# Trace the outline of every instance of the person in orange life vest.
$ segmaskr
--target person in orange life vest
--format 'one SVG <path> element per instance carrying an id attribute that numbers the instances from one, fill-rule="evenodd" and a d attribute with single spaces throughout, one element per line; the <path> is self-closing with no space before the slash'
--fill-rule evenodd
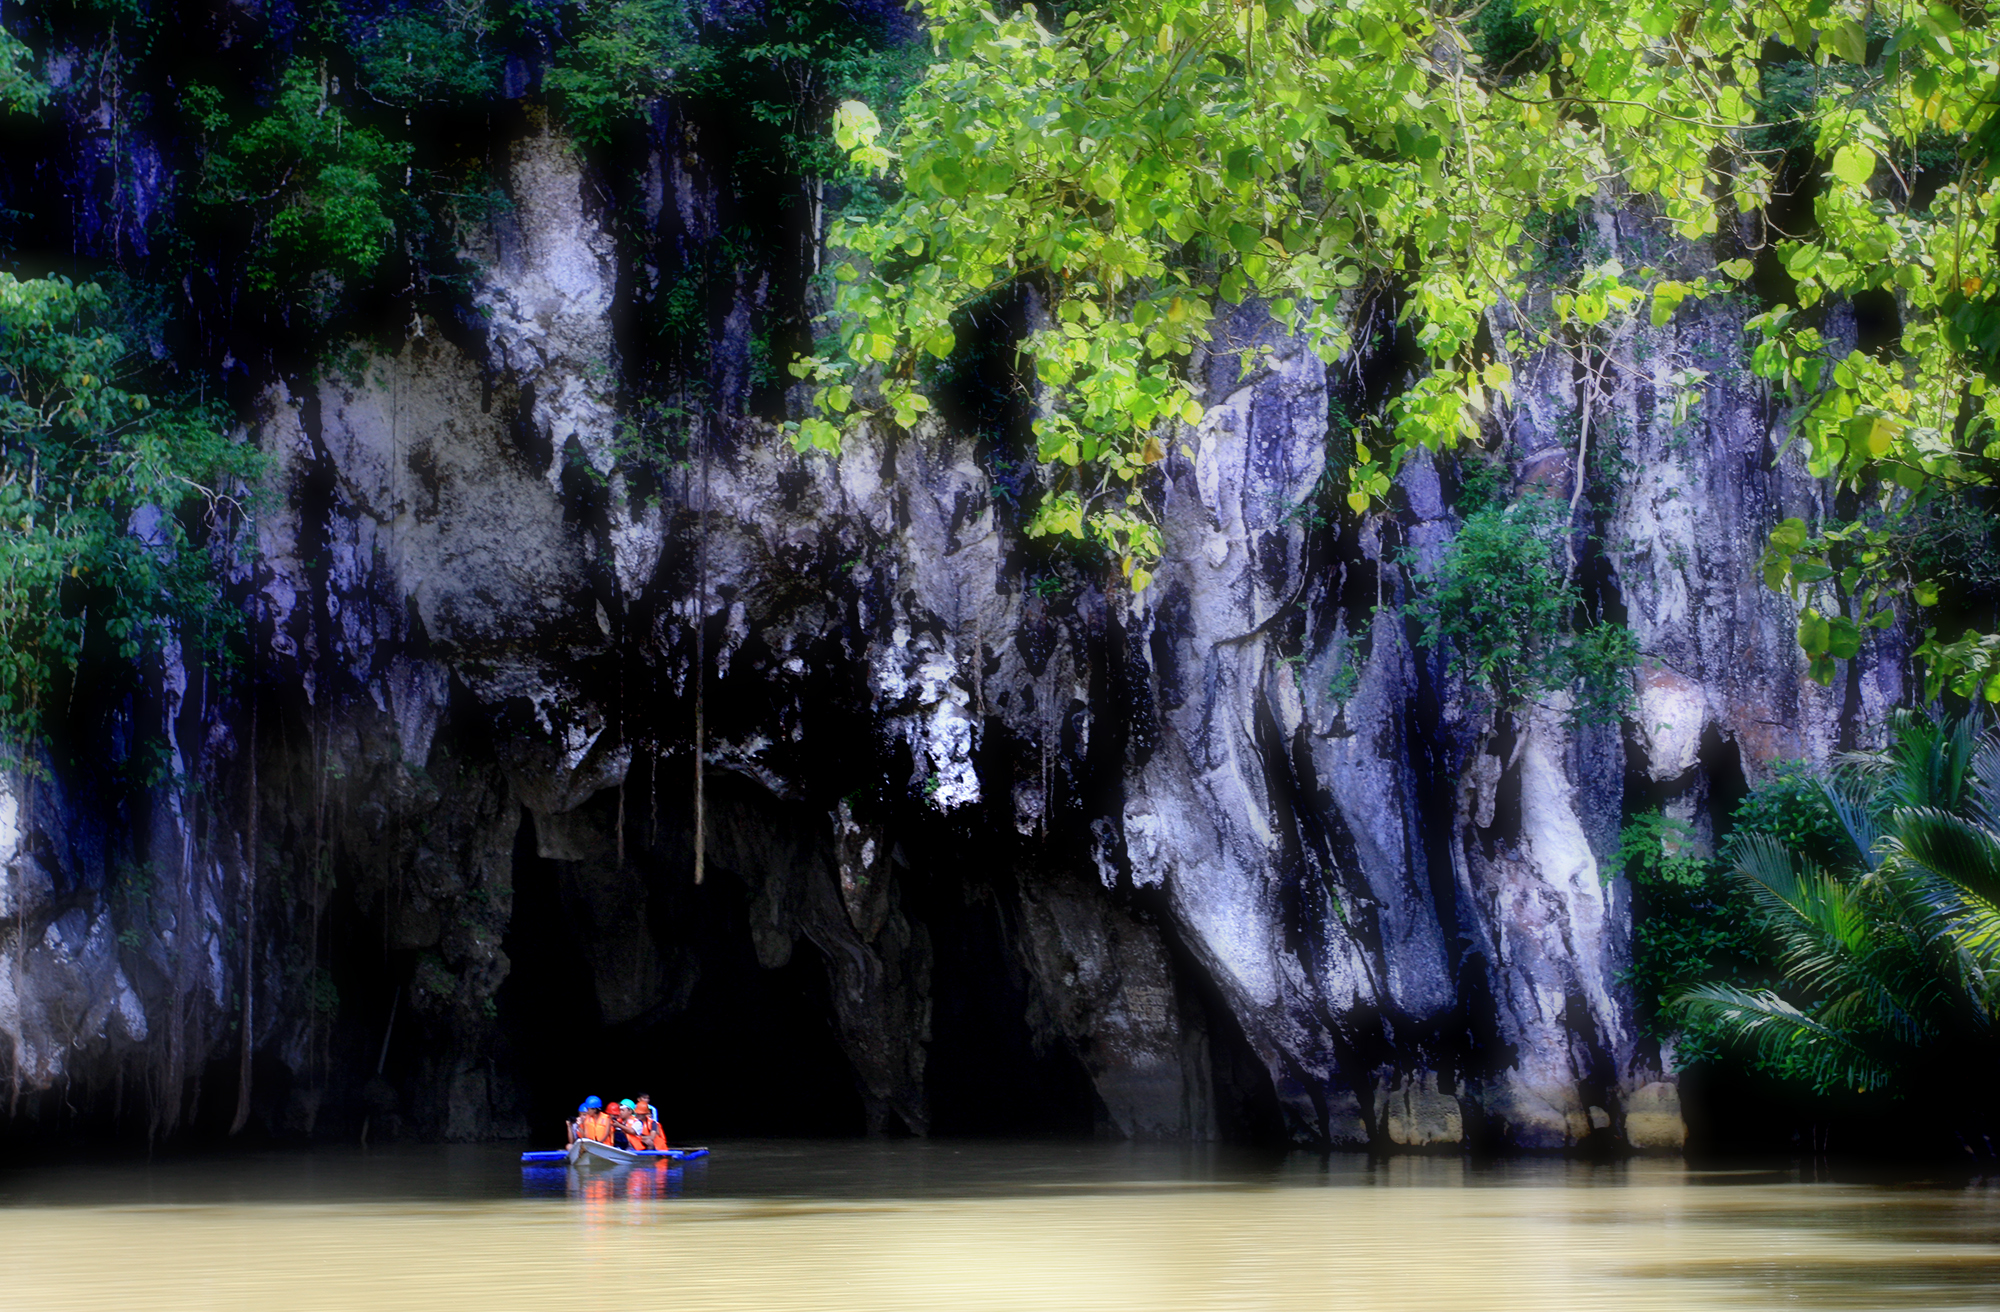
<path id="1" fill-rule="evenodd" d="M 635 1151 L 645 1147 L 639 1138 L 639 1122 L 637 1118 L 635 1104 L 632 1099 L 624 1099 L 616 1107 L 614 1113 L 614 1146 Z"/>
<path id="2" fill-rule="evenodd" d="M 576 1118 L 566 1121 L 567 1143 L 573 1143 L 579 1136 L 579 1126 L 582 1119 L 589 1111 L 588 1103 L 579 1105 Z"/>
<path id="3" fill-rule="evenodd" d="M 635 1110 L 641 1126 L 639 1137 L 641 1148 L 653 1151 L 668 1151 L 668 1142 L 655 1110 L 651 1105 L 649 1095 L 642 1093 L 637 1097 Z"/>
<path id="4" fill-rule="evenodd" d="M 579 1120 L 578 1130 L 581 1137 L 608 1144 L 612 1142 L 614 1131 L 612 1117 L 604 1111 L 602 1100 L 593 1095 L 585 1099 L 583 1116 Z"/>

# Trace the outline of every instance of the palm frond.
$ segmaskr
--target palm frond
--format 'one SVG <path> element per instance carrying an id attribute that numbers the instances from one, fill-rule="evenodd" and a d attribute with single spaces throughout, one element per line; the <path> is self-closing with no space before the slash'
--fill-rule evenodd
<path id="1" fill-rule="evenodd" d="M 1921 1063 L 1989 1058 L 2000 1035 L 2000 739 L 1973 716 L 1935 719 L 1918 711 L 1891 715 L 1892 738 L 1884 751 L 1847 756 L 1819 788 L 1852 846 L 1852 855 L 1823 870 L 1770 835 L 1747 835 L 1735 843 L 1735 875 L 1745 882 L 1774 945 L 1786 995 L 1714 982 L 1684 991 L 1676 1005 L 1793 1074 L 1804 1074 L 1821 1089 L 1880 1089 Z"/>
<path id="2" fill-rule="evenodd" d="M 1878 943 L 1895 942 L 1911 954 L 1931 956 L 1954 949 L 1953 926 L 1964 905 L 1964 895 L 1956 886 L 1918 863 L 1906 859 L 1890 847 L 1893 858 L 1858 881 L 1858 889 L 1875 909 L 1870 923 Z"/>
<path id="3" fill-rule="evenodd" d="M 1873 869 L 1878 861 L 1876 849 L 1880 838 L 1880 825 L 1877 813 L 1878 787 L 1863 774 L 1850 771 L 1820 781 L 1820 791 L 1841 825 L 1853 849 L 1852 857 L 1861 869 Z"/>
<path id="4" fill-rule="evenodd" d="M 1892 1070 L 1847 1034 L 1810 1016 L 1769 990 L 1751 991 L 1724 984 L 1707 984 L 1684 991 L 1675 1002 L 1691 1016 L 1706 1020 L 1731 1040 L 1751 1046 L 1763 1060 L 1777 1066 L 1796 1065 L 1822 1091 L 1838 1087 L 1869 1091 L 1885 1087 L 1892 1081 Z"/>
<path id="5" fill-rule="evenodd" d="M 2000 737 L 1989 731 L 1981 736 L 1973 761 L 1974 781 L 1966 808 L 1967 812 L 1990 829 L 2000 830 Z"/>
<path id="6" fill-rule="evenodd" d="M 1871 917 L 1864 894 L 1792 852 L 1773 836 L 1752 835 L 1739 846 L 1736 875 L 1747 882 L 1766 919 L 1786 979 L 1820 1000 L 1819 1009 L 1833 1023 L 1866 1026 L 1916 1044 L 1931 1032 L 1939 1001 L 1926 970 L 1914 969 L 1924 957 L 1922 945 L 1911 941 L 1894 918 Z"/>
<path id="7" fill-rule="evenodd" d="M 2000 833 L 1943 809 L 1928 807 L 1904 807 L 1892 812 L 1888 850 L 1902 859 L 1916 863 L 1961 889 L 1968 897 L 1991 904 L 2000 901 Z"/>
<path id="8" fill-rule="evenodd" d="M 1989 1009 L 2000 1000 L 1995 994 L 1996 987 L 2000 987 L 2000 908 L 1988 902 L 1965 903 L 1953 927 L 1955 941 L 1966 956 L 1969 980 L 1982 996 L 1982 1003 Z"/>
<path id="9" fill-rule="evenodd" d="M 1845 887 L 1771 835 L 1748 835 L 1738 846 L 1735 873 L 1749 884 L 1753 895 L 1775 919 L 1774 928 L 1787 937 L 1796 926 L 1810 931 L 1814 945 L 1820 950 L 1839 949 L 1858 953 L 1865 945 L 1868 929 L 1861 907 Z"/>

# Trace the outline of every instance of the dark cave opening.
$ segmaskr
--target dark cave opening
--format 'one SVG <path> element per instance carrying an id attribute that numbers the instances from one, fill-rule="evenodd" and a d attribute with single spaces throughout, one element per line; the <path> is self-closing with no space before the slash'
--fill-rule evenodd
<path id="1" fill-rule="evenodd" d="M 532 816 L 524 820 L 514 855 L 514 912 L 502 946 L 512 965 L 495 1001 L 507 1048 L 516 1055 L 513 1076 L 535 1140 L 556 1142 L 582 1096 L 654 1096 L 671 1139 L 860 1136 L 870 1129 L 863 1085 L 841 1039 L 827 954 L 802 933 L 776 968 L 761 964 L 753 928 L 760 883 L 836 877 L 830 868 L 733 870 L 712 848 L 705 884 L 694 886 L 684 816 L 662 814 L 658 844 L 632 847 L 627 867 L 544 857 Z M 896 866 L 897 908 L 930 951 L 923 1087 L 933 1136 L 1088 1137 L 1105 1131 L 1109 1120 L 1077 1050 L 1039 1015 L 1021 941 L 1020 894 L 1006 841 L 971 852 L 962 835 L 919 824 L 904 832 L 909 861 Z M 734 823 L 783 832 L 798 826 L 788 807 L 721 783 Z M 644 926 L 607 924 L 602 913 L 607 885 L 637 894 Z M 891 1108 L 877 1129 L 893 1134 L 911 1130 Z M 621 973 L 651 982 L 621 993 Z"/>
<path id="2" fill-rule="evenodd" d="M 784 966 L 767 971 L 755 958 L 741 885 L 725 871 L 717 871 L 698 889 L 682 864 L 635 852 L 633 864 L 658 867 L 644 877 L 653 929 L 672 926 L 671 940 L 660 944 L 664 999 L 635 1016 L 608 1023 L 599 996 L 603 944 L 593 944 L 564 892 L 565 864 L 539 855 L 532 818 L 524 821 L 514 863 L 514 913 L 503 945 L 512 967 L 496 998 L 500 1019 L 521 1058 L 516 1076 L 534 1139 L 559 1143 L 564 1124 L 587 1093 L 611 1099 L 650 1093 L 671 1139 L 687 1143 L 707 1137 L 846 1136 L 863 1132 L 865 1117 L 854 1073 L 834 1031 L 825 962 L 816 948 L 801 940 Z"/>
<path id="3" fill-rule="evenodd" d="M 989 885 L 933 880 L 923 909 L 934 953 L 926 1085 L 934 1133 L 942 1136 L 1037 1135 L 1058 1137 L 1091 1136 L 1102 1116 L 1094 1086 L 1077 1057 L 1061 1039 L 1037 1035 L 1027 1022 L 1030 1003 L 1028 980 L 1008 941 L 1015 930 L 999 892 Z"/>

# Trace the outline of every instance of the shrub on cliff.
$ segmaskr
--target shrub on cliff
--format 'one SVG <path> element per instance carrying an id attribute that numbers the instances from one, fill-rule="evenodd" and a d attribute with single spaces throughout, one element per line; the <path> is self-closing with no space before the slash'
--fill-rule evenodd
<path id="1" fill-rule="evenodd" d="M 53 701 L 69 687 L 87 653 L 99 649 L 125 663 L 175 641 L 192 653 L 221 633 L 222 613 L 213 570 L 202 540 L 215 516 L 230 506 L 230 492 L 254 475 L 256 452 L 229 440 L 217 416 L 197 405 L 159 405 L 132 387 L 134 363 L 123 341 L 100 322 L 108 303 L 102 288 L 58 278 L 25 280 L 0 272 L 0 766 L 33 768 L 33 748 Z"/>
<path id="2" fill-rule="evenodd" d="M 1781 763 L 1734 809 L 1730 834 L 1719 854 L 1705 850 L 1692 826 L 1657 812 L 1638 814 L 1621 830 L 1619 845 L 1605 865 L 1605 876 L 1624 875 L 1632 892 L 1633 960 L 1624 977 L 1634 992 L 1640 1026 L 1652 1039 L 1671 1046 L 1673 1064 L 1680 1069 L 1728 1059 L 1728 1040 L 1712 1021 L 1689 1015 L 1677 1002 L 1688 989 L 1705 982 L 1722 982 L 1741 988 L 1765 988 L 1777 982 L 1774 960 L 1765 944 L 1757 902 L 1732 872 L 1739 849 L 1753 838 L 1774 839 L 1824 864 L 1846 840 L 1815 773 L 1803 762 Z M 1783 1064 L 1760 1063 L 1760 1073 L 1781 1078 L 1787 1073 Z"/>
<path id="3" fill-rule="evenodd" d="M 188 88 L 187 103 L 205 142 L 193 197 L 218 224 L 238 227 L 247 241 L 249 283 L 283 303 L 304 302 L 321 318 L 344 282 L 368 278 L 393 248 L 398 228 L 393 216 L 409 148 L 352 122 L 336 101 L 326 68 L 299 57 L 286 66 L 268 106 L 233 106 L 221 90 L 201 83 Z"/>
<path id="4" fill-rule="evenodd" d="M 1514 711 L 1532 702 L 1559 697 L 1564 710 L 1585 721 L 1615 719 L 1629 701 L 1636 649 L 1629 629 L 1587 617 L 1580 592 L 1566 565 L 1568 515 L 1562 502 L 1533 491 L 1517 503 L 1474 510 L 1436 563 L 1417 572 L 1415 594 L 1403 612 L 1420 623 L 1420 644 L 1445 650 L 1449 668 L 1492 697 L 1502 711 Z"/>

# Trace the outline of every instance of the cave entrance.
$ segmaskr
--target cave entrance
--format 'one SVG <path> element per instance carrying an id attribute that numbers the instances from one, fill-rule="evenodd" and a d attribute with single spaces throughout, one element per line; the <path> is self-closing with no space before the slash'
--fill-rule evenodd
<path id="1" fill-rule="evenodd" d="M 611 1099 L 651 1093 L 672 1141 L 775 1136 L 849 1137 L 865 1132 L 866 1118 L 855 1074 L 834 1033 L 826 965 L 815 947 L 801 940 L 784 966 L 765 970 L 755 959 L 742 887 L 715 869 L 698 889 L 687 870 L 640 851 L 626 868 L 613 870 L 541 856 L 532 815 L 523 821 L 514 860 L 514 909 L 503 947 L 513 964 L 496 1002 L 520 1067 L 515 1073 L 536 1141 L 561 1142 L 564 1122 L 587 1093 Z M 607 888 L 645 891 L 643 924 L 606 919 Z"/>

